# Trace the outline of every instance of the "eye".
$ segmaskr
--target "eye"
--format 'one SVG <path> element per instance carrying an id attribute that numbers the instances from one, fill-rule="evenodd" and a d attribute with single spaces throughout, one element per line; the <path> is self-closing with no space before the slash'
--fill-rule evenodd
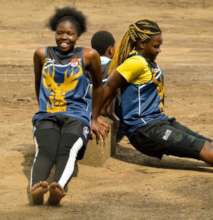
<path id="1" fill-rule="evenodd" d="M 70 32 L 66 33 L 70 36 L 74 36 L 76 34 L 72 32 Z"/>
<path id="2" fill-rule="evenodd" d="M 60 31 L 56 31 L 56 34 L 59 35 L 63 34 L 64 33 Z"/>
<path id="3" fill-rule="evenodd" d="M 155 50 L 156 49 L 159 49 L 161 45 L 154 45 Z"/>

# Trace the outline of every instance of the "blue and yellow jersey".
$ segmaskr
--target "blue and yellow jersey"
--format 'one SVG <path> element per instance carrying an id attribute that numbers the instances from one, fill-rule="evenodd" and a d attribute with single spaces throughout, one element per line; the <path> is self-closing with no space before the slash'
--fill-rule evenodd
<path id="1" fill-rule="evenodd" d="M 41 80 L 40 84 L 39 101 L 39 112 L 34 116 L 33 121 L 49 118 L 55 114 L 61 114 L 73 117 L 81 120 L 88 125 L 90 124 L 92 104 L 91 103 L 91 96 L 89 92 L 90 82 L 89 77 L 84 72 L 82 61 L 82 48 L 76 48 L 68 60 L 64 64 L 59 62 L 60 58 L 54 48 L 47 48 L 47 55 L 46 60 L 43 66 Z"/>
<path id="2" fill-rule="evenodd" d="M 121 89 L 121 99 L 119 116 L 126 127 L 128 132 L 134 132 L 138 128 L 146 125 L 151 122 L 155 120 L 161 120 L 168 117 L 163 114 L 164 96 L 164 85 L 163 72 L 160 68 L 156 63 L 149 63 L 143 56 L 139 55 L 133 55 L 125 60 L 117 69 L 117 72 L 122 75 L 128 83 L 125 87 Z"/>

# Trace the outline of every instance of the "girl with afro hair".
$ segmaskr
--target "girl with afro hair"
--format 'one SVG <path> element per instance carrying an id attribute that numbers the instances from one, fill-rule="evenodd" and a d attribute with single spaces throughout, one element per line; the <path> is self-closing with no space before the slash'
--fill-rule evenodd
<path id="1" fill-rule="evenodd" d="M 71 7 L 58 8 L 49 21 L 49 28 L 55 32 L 55 36 L 56 46 L 51 46 L 38 48 L 34 53 L 35 89 L 39 107 L 38 112 L 33 116 L 34 136 L 36 151 L 31 174 L 31 185 L 30 192 L 33 205 L 42 205 L 44 201 L 44 196 L 47 192 L 49 195 L 47 203 L 54 206 L 59 205 L 61 200 L 65 195 L 65 188 L 72 177 L 77 158 L 81 159 L 83 155 L 91 130 L 100 138 L 104 138 L 108 131 L 108 127 L 104 122 L 91 119 L 92 108 L 99 102 L 102 76 L 101 71 L 100 58 L 98 54 L 94 49 L 75 46 L 78 39 L 87 30 L 86 18 L 84 14 L 76 9 Z M 51 170 L 55 164 L 54 180 L 49 184 L 47 181 Z M 93 88 L 93 100 L 89 92 L 90 80 L 92 78 Z"/>

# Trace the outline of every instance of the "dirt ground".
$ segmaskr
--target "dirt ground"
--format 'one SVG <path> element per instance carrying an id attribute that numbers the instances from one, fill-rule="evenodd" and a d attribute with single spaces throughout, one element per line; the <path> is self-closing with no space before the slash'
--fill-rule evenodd
<path id="1" fill-rule="evenodd" d="M 118 41 L 130 23 L 142 18 L 149 18 L 157 21 L 163 31 L 164 43 L 158 61 L 166 73 L 167 96 L 166 103 L 166 111 L 169 115 L 174 116 L 184 124 L 203 134 L 213 138 L 213 61 L 213 0 L 129 0 L 91 0 L 87 1 L 79 0 L 38 0 L 34 1 L 26 0 L 0 0 L 0 134 L 0 219 L 29 220 L 35 219 L 68 220 L 126 220 L 203 219 L 208 220 L 213 218 L 213 169 L 202 162 L 190 159 L 183 159 L 166 156 L 160 161 L 141 154 L 133 149 L 125 138 L 118 144 L 115 157 L 108 159 L 103 167 L 95 167 L 80 165 L 78 176 L 70 182 L 68 194 L 59 208 L 44 207 L 33 207 L 29 205 L 27 194 L 27 188 L 34 151 L 31 120 L 32 116 L 37 110 L 34 93 L 33 83 L 32 56 L 33 52 L 37 47 L 50 45 L 54 44 L 54 34 L 47 29 L 45 25 L 55 7 L 67 5 L 74 5 L 83 11 L 88 17 L 88 32 L 81 37 L 79 44 L 85 46 L 89 46 L 89 41 L 93 32 L 101 29 L 110 30 L 115 36 Z"/>

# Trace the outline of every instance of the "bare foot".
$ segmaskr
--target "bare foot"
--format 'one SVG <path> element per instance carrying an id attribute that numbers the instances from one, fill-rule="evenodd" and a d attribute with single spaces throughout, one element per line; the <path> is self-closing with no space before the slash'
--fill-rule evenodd
<path id="1" fill-rule="evenodd" d="M 44 194 L 48 191 L 48 182 L 44 181 L 40 181 L 42 182 L 37 183 L 32 186 L 31 191 L 32 203 L 35 205 L 42 205 L 43 203 L 44 198 Z"/>
<path id="2" fill-rule="evenodd" d="M 58 183 L 54 182 L 50 184 L 49 187 L 49 195 L 48 204 L 54 206 L 58 206 L 60 203 L 61 199 L 65 196 L 65 192 Z"/>

